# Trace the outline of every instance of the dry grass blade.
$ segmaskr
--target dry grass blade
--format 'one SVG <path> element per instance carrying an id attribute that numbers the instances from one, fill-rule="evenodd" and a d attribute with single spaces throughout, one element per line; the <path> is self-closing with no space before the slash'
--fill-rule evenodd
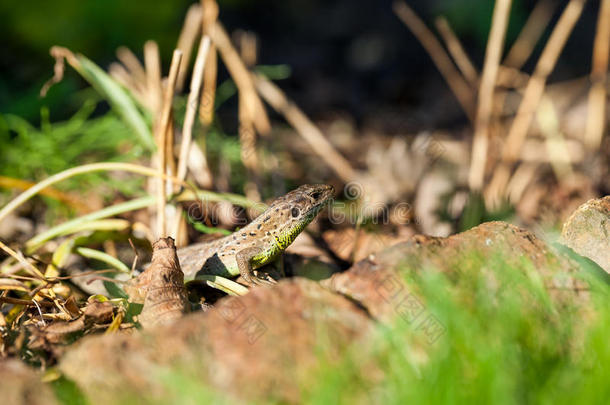
<path id="1" fill-rule="evenodd" d="M 505 88 L 514 89 L 521 89 L 526 86 L 528 81 L 530 77 L 528 74 L 518 70 L 518 69 L 500 65 L 499 67 L 498 74 L 496 82 L 496 86 Z M 501 109 L 503 107 L 503 103 L 499 103 L 498 107 Z"/>
<path id="2" fill-rule="evenodd" d="M 560 132 L 559 118 L 555 107 L 551 99 L 547 96 L 543 96 L 541 100 L 537 113 L 537 121 L 542 133 L 546 138 L 546 143 L 547 151 L 553 170 L 558 181 L 561 182 L 569 181 L 573 175 L 573 171 L 570 160 L 570 154 L 566 145 L 564 135 Z"/>
<path id="3" fill-rule="evenodd" d="M 258 44 L 257 38 L 254 33 L 246 31 L 240 31 L 236 41 L 239 45 L 240 55 L 246 66 L 250 68 L 256 65 L 257 61 L 257 57 L 258 51 L 257 52 Z"/>
<path id="4" fill-rule="evenodd" d="M 531 12 L 518 37 L 513 44 L 504 60 L 503 64 L 516 69 L 520 69 L 530 56 L 532 51 L 548 24 L 552 16 L 556 6 L 556 2 L 551 0 L 540 0 Z"/>
<path id="5" fill-rule="evenodd" d="M 162 99 L 161 65 L 158 44 L 154 41 L 147 41 L 144 45 L 144 58 L 146 70 L 147 96 L 149 107 L 155 117 L 158 115 Z"/>
<path id="6" fill-rule="evenodd" d="M 28 290 L 27 286 L 22 282 L 12 278 L 0 278 L 0 291 L 16 291 L 27 292 Z"/>
<path id="7" fill-rule="evenodd" d="M 552 163 L 553 159 L 549 154 L 549 144 L 548 140 L 530 139 L 525 141 L 522 152 L 519 159 L 524 162 L 535 163 Z M 565 153 L 561 158 L 561 160 L 575 164 L 583 162 L 585 155 L 583 144 L 579 141 L 571 139 L 562 139 L 561 142 L 565 145 L 561 149 L 565 151 Z"/>
<path id="8" fill-rule="evenodd" d="M 188 155 L 191 144 L 192 132 L 198 105 L 199 95 L 203 78 L 203 74 L 210 45 L 210 41 L 209 37 L 205 36 L 201 40 L 197 55 L 190 86 L 190 91 L 187 102 L 186 111 L 183 128 L 181 145 L 177 173 L 178 178 L 184 180 L 186 177 Z"/>
<path id="9" fill-rule="evenodd" d="M 125 47 L 119 47 L 116 53 L 118 58 L 128 70 L 130 74 L 134 79 L 137 85 L 144 88 L 146 84 L 146 73 L 141 63 L 133 52 L 129 49 Z"/>
<path id="10" fill-rule="evenodd" d="M 492 20 L 492 24 L 488 40 L 485 59 L 479 91 L 474 135 L 471 158 L 471 165 L 469 175 L 469 185 L 471 190 L 481 190 L 485 175 L 485 167 L 487 160 L 487 153 L 489 137 L 489 128 L 492 110 L 494 89 L 501 57 L 504 46 L 504 40 L 510 12 L 511 0 L 498 0 L 495 4 Z"/>
<path id="11" fill-rule="evenodd" d="M 145 105 L 146 99 L 145 92 L 145 88 L 142 87 L 141 83 L 135 81 L 134 78 L 122 64 L 118 63 L 111 63 L 108 69 L 108 72 L 110 76 L 123 86 L 129 90 L 132 94 L 141 104 Z"/>
<path id="12" fill-rule="evenodd" d="M 224 292 L 229 295 L 236 296 L 241 296 L 246 295 L 249 291 L 246 287 L 236 282 L 226 278 L 218 276 L 210 275 L 198 275 L 195 280 L 190 281 L 186 284 L 188 289 L 188 285 L 195 285 L 200 283 L 204 283 L 210 287 L 215 288 Z"/>
<path id="13" fill-rule="evenodd" d="M 464 49 L 459 39 L 451 28 L 446 18 L 441 16 L 436 19 L 435 22 L 436 27 L 444 41 L 449 52 L 463 75 L 472 87 L 476 87 L 479 79 L 477 70 Z"/>
<path id="14" fill-rule="evenodd" d="M 177 49 L 181 50 L 183 54 L 183 62 L 179 69 L 176 84 L 176 91 L 181 92 L 183 88 L 189 66 L 189 62 L 191 58 L 192 49 L 197 39 L 200 35 L 201 30 L 202 14 L 201 6 L 197 4 L 193 4 L 188 10 L 185 19 L 177 44 Z"/>
<path id="15" fill-rule="evenodd" d="M 585 134 L 585 145 L 590 150 L 596 150 L 600 147 L 606 121 L 606 101 L 607 93 L 606 86 L 610 48 L 610 0 L 602 0 L 599 12 L 593 52 L 592 69 L 590 76 L 592 84 L 589 94 L 587 107 L 588 111 L 587 122 Z"/>
<path id="16" fill-rule="evenodd" d="M 201 96 L 199 112 L 199 117 L 202 124 L 206 127 L 212 123 L 214 115 L 214 111 L 216 87 L 218 63 L 218 55 L 216 51 L 216 47 L 212 44 L 209 51 L 208 58 L 204 72 L 203 89 Z"/>
<path id="17" fill-rule="evenodd" d="M 566 42 L 581 14 L 585 0 L 570 0 L 553 30 L 525 90 L 524 95 L 507 137 L 502 159 L 511 162 L 517 159 L 544 90 L 547 78 L 552 71 Z"/>
<path id="18" fill-rule="evenodd" d="M 24 266 L 31 274 L 33 276 L 41 280 L 45 280 L 44 274 L 34 266 L 28 261 L 24 258 L 22 254 L 18 253 L 0 241 L 0 248 Z"/>
<path id="19" fill-rule="evenodd" d="M 519 70 L 530 56 L 537 42 L 549 23 L 557 4 L 554 0 L 540 0 L 536 5 L 530 14 L 519 35 L 509 51 L 500 69 L 496 84 L 499 87 L 505 87 L 519 89 L 526 86 L 529 76 Z M 507 99 L 508 92 L 498 92 L 494 106 L 494 116 L 501 117 L 505 112 L 505 103 Z M 514 115 L 514 110 L 510 112 Z"/>
<path id="20" fill-rule="evenodd" d="M 239 56 L 223 26 L 217 21 L 210 33 L 209 33 L 220 54 L 240 93 L 243 95 L 248 115 L 253 122 L 257 132 L 263 136 L 268 134 L 271 128 L 270 123 L 262 102 L 258 96 L 254 87 L 250 73 Z"/>
<path id="21" fill-rule="evenodd" d="M 183 53 L 179 50 L 174 50 L 163 101 L 156 138 L 158 147 L 158 161 L 159 181 L 157 191 L 157 233 L 164 236 L 166 232 L 166 219 L 165 215 L 166 193 L 164 176 L 166 172 L 167 158 L 166 137 L 170 121 L 172 107 L 177 76 Z"/>
<path id="22" fill-rule="evenodd" d="M 199 96 L 202 83 L 205 65 L 210 46 L 210 40 L 208 36 L 201 37 L 190 86 L 190 90 L 187 103 L 182 133 L 182 137 L 177 170 L 177 177 L 182 180 L 186 179 L 187 165 L 192 147 L 192 133 L 198 106 Z M 181 229 L 185 231 L 186 229 L 181 207 L 178 207 L 174 218 L 171 234 L 175 239 L 178 246 L 184 245 L 188 242 L 186 232 L 180 232 Z M 200 171 L 206 172 L 210 176 L 207 161 L 203 158 L 203 167 L 199 167 Z"/>
<path id="23" fill-rule="evenodd" d="M 419 17 L 415 13 L 403 0 L 398 0 L 393 3 L 393 8 L 395 13 L 412 32 L 426 50 L 459 102 L 467 117 L 472 120 L 474 108 L 473 93 L 465 79 L 460 74 L 438 40 Z"/>
<path id="24" fill-rule="evenodd" d="M 336 174 L 340 178 L 346 183 L 354 180 L 357 177 L 355 171 L 350 164 L 334 147 L 326 138 L 319 129 L 295 104 L 288 100 L 282 91 L 274 84 L 266 78 L 261 75 L 253 75 L 256 86 L 262 96 L 276 111 L 284 116 L 287 121 L 309 144 L 317 155 L 321 157 L 324 161 Z"/>
<path id="25" fill-rule="evenodd" d="M 511 176 L 512 165 L 510 165 L 505 162 L 501 162 L 498 166 L 495 167 L 491 181 L 486 186 L 483 195 L 484 195 L 485 205 L 488 209 L 493 209 L 499 207 L 503 201 L 501 200 L 505 194 L 506 188 Z"/>
<path id="26" fill-rule="evenodd" d="M 261 200 L 259 189 L 261 185 L 260 180 L 258 156 L 256 146 L 256 135 L 253 122 L 247 111 L 246 101 L 241 93 L 239 97 L 238 111 L 239 123 L 238 133 L 240 142 L 240 147 L 241 159 L 246 169 L 247 173 L 248 179 L 245 185 L 245 193 L 247 198 L 257 201 Z"/>
<path id="27" fill-rule="evenodd" d="M 529 185 L 535 178 L 539 165 L 535 163 L 521 163 L 515 171 L 513 176 L 507 186 L 507 195 L 511 203 L 516 204 L 522 199 L 523 194 Z"/>
<path id="28" fill-rule="evenodd" d="M 205 127 L 209 126 L 212 122 L 214 113 L 214 108 L 217 74 L 217 61 L 218 59 L 215 45 L 212 42 L 204 71 L 203 91 L 201 97 L 199 116 L 202 123 Z M 209 35 L 214 29 L 218 15 L 218 6 L 215 0 L 202 0 L 203 14 L 203 32 Z"/>

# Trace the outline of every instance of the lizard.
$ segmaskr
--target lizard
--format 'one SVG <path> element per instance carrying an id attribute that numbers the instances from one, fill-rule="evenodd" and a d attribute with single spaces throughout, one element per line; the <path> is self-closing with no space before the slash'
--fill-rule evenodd
<path id="1" fill-rule="evenodd" d="M 177 250 L 179 261 L 186 281 L 196 278 L 197 274 L 214 275 L 225 277 L 241 276 L 250 285 L 270 284 L 271 282 L 255 275 L 253 271 L 275 260 L 294 240 L 316 216 L 333 196 L 334 190 L 333 186 L 322 184 L 306 184 L 274 200 L 266 210 L 245 227 L 234 233 L 217 240 L 193 244 Z"/>

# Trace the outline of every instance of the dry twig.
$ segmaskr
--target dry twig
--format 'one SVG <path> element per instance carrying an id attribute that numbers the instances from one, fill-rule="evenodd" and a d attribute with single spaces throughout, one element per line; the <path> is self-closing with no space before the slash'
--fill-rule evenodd
<path id="1" fill-rule="evenodd" d="M 540 37 L 546 28 L 552 16 L 556 6 L 556 2 L 551 0 L 542 0 L 537 2 L 536 6 L 532 11 L 514 43 L 510 49 L 500 69 L 497 81 L 497 87 L 522 88 L 527 82 L 529 76 L 519 70 L 530 56 L 534 48 Z M 501 117 L 505 109 L 505 103 L 508 92 L 498 92 L 498 96 L 494 105 L 494 116 Z"/>
<path id="2" fill-rule="evenodd" d="M 271 128 L 267 114 L 262 103 L 255 90 L 250 73 L 244 64 L 231 42 L 229 37 L 220 22 L 216 22 L 214 27 L 209 34 L 220 53 L 226 66 L 240 93 L 243 94 L 246 111 L 252 121 L 258 133 L 264 136 L 268 134 Z"/>
<path id="3" fill-rule="evenodd" d="M 238 131 L 239 135 L 241 159 L 246 169 L 248 178 L 245 187 L 245 193 L 247 198 L 257 201 L 261 200 L 259 189 L 260 185 L 259 168 L 258 158 L 256 146 L 256 135 L 253 122 L 247 111 L 246 101 L 242 94 L 240 94 L 238 107 L 239 127 Z"/>
<path id="4" fill-rule="evenodd" d="M 144 69 L 142 65 L 134 53 L 129 49 L 125 47 L 119 47 L 116 52 L 118 58 L 128 70 L 130 74 L 138 85 L 146 85 L 146 74 Z"/>
<path id="5" fill-rule="evenodd" d="M 573 174 L 573 170 L 571 165 L 570 154 L 567 148 L 564 135 L 561 133 L 559 125 L 559 118 L 552 100 L 547 96 L 542 96 L 537 113 L 537 121 L 542 133 L 546 138 L 546 147 L 548 156 L 555 175 L 559 183 L 571 180 Z"/>
<path id="6" fill-rule="evenodd" d="M 144 58 L 146 70 L 147 93 L 148 93 L 149 106 L 154 117 L 157 117 L 159 113 L 162 100 L 161 65 L 158 44 L 154 41 L 147 41 L 144 45 Z"/>
<path id="7" fill-rule="evenodd" d="M 456 64 L 467 81 L 473 88 L 477 86 L 479 78 L 477 70 L 464 49 L 459 39 L 451 28 L 446 18 L 440 16 L 435 21 L 436 27 L 444 41 L 448 50 Z"/>
<path id="8" fill-rule="evenodd" d="M 504 40 L 510 12 L 511 0 L 498 0 L 495 5 L 493 14 L 491 30 L 489 36 L 486 50 L 486 54 L 478 96 L 478 101 L 471 158 L 471 165 L 469 175 L 469 185 L 471 190 L 481 190 L 483 185 L 489 138 L 489 128 L 492 110 L 494 89 L 500 61 L 504 44 Z"/>
<path id="9" fill-rule="evenodd" d="M 41 280 L 46 280 L 44 275 L 34 266 L 28 261 L 24 258 L 22 254 L 18 253 L 0 241 L 0 248 L 20 263 L 35 277 Z"/>
<path id="10" fill-rule="evenodd" d="M 539 102 L 543 94 L 547 78 L 552 71 L 565 44 L 573 28 L 580 16 L 585 0 L 570 0 L 569 4 L 565 8 L 550 37 L 545 47 L 525 90 L 524 95 L 507 137 L 503 154 L 503 159 L 509 163 L 517 159 L 528 130 Z"/>
<path id="11" fill-rule="evenodd" d="M 305 140 L 312 148 L 316 154 L 322 158 L 325 162 L 343 181 L 348 182 L 353 181 L 356 177 L 355 171 L 350 164 L 334 147 L 326 138 L 319 129 L 295 104 L 288 100 L 284 93 L 274 84 L 266 78 L 261 75 L 253 75 L 256 87 L 266 102 L 285 118 Z"/>
<path id="12" fill-rule="evenodd" d="M 192 136 L 192 132 L 198 105 L 199 95 L 201 87 L 204 69 L 206 62 L 206 58 L 209 50 L 210 42 L 209 37 L 204 36 L 201 40 L 194 67 L 186 109 L 183 128 L 177 175 L 179 179 L 184 180 L 186 177 L 188 154 L 191 144 Z"/>
<path id="13" fill-rule="evenodd" d="M 178 72 L 182 57 L 182 51 L 175 49 L 173 55 L 170 70 L 164 96 L 159 123 L 156 139 L 158 147 L 158 170 L 160 175 L 166 175 L 167 158 L 166 137 L 170 121 L 172 105 L 177 77 Z M 159 235 L 165 235 L 166 231 L 166 220 L 165 213 L 166 195 L 165 182 L 164 178 L 160 176 L 157 191 L 157 231 Z"/>
<path id="14" fill-rule="evenodd" d="M 198 4 L 193 4 L 188 10 L 185 19 L 178 41 L 177 47 L 183 54 L 182 62 L 178 72 L 176 83 L 176 91 L 181 92 L 183 88 L 190 62 L 192 49 L 197 39 L 200 35 L 201 30 L 202 12 L 201 6 Z"/>
<path id="15" fill-rule="evenodd" d="M 396 0 L 393 4 L 393 8 L 395 13 L 412 32 L 426 50 L 456 97 L 467 117 L 472 120 L 474 107 L 473 95 L 468 84 L 455 67 L 440 43 L 434 35 L 425 24 L 405 2 L 401 0 Z"/>
<path id="16" fill-rule="evenodd" d="M 201 96 L 199 115 L 202 124 L 206 127 L 212 123 L 214 112 L 214 107 L 217 73 L 217 54 L 215 45 L 212 42 L 209 52 L 204 72 L 203 89 Z M 215 0 L 202 0 L 203 14 L 203 32 L 209 36 L 213 33 L 218 15 L 218 6 Z"/>
<path id="17" fill-rule="evenodd" d="M 179 159 L 177 173 L 177 177 L 182 180 L 186 179 L 187 165 L 190 156 L 189 152 L 194 145 L 192 143 L 192 134 L 198 103 L 204 69 L 206 62 L 206 57 L 209 51 L 210 41 L 209 37 L 205 36 L 201 38 L 190 86 L 190 92 L 188 97 L 183 127 Z M 178 207 L 173 223 L 174 225 L 171 234 L 180 246 L 187 242 L 185 234 L 179 232 L 184 221 L 181 207 Z M 207 172 L 207 177 L 211 178 L 205 158 L 203 161 L 204 167 L 201 169 Z"/>
<path id="18" fill-rule="evenodd" d="M 512 165 L 519 157 L 532 120 L 544 91 L 548 76 L 552 71 L 567 40 L 582 11 L 585 0 L 571 0 L 563 12 L 542 52 L 535 69 L 526 86 L 523 97 L 509 131 L 502 154 L 502 162 L 494 171 L 493 177 L 485 193 L 486 197 L 486 203 L 500 199 L 505 193 Z"/>
<path id="19" fill-rule="evenodd" d="M 607 92 L 606 85 L 608 70 L 608 62 L 610 51 L 610 0 L 601 0 L 593 52 L 592 69 L 590 76 L 592 86 L 589 93 L 587 108 L 587 122 L 585 134 L 585 144 L 588 150 L 596 150 L 600 147 L 606 121 L 606 102 Z"/>
<path id="20" fill-rule="evenodd" d="M 556 4 L 553 0 L 539 0 L 536 4 L 519 34 L 509 51 L 503 62 L 504 65 L 517 69 L 520 69 L 529 57 L 540 37 L 546 28 L 553 14 Z"/>

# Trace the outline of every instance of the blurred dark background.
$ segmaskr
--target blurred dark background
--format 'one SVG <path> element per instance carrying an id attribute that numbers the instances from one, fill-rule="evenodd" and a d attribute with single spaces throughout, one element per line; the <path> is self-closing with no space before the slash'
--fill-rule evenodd
<path id="1" fill-rule="evenodd" d="M 419 115 L 414 112 L 413 126 L 444 126 L 466 121 L 457 104 L 427 54 L 411 33 L 392 12 L 391 1 L 373 1 L 353 0 L 325 1 L 316 0 L 258 1 L 220 0 L 220 19 L 230 31 L 241 29 L 252 31 L 259 36 L 259 64 L 287 64 L 291 69 L 291 76 L 280 84 L 312 118 L 319 119 L 328 114 L 340 113 L 349 116 L 358 124 L 390 111 L 411 108 L 424 112 Z M 38 95 L 41 85 L 53 74 L 53 60 L 47 53 L 52 45 L 60 45 L 85 55 L 105 68 L 115 59 L 115 48 L 125 45 L 141 57 L 143 43 L 150 38 L 159 43 L 166 70 L 191 0 L 159 1 L 134 1 L 106 0 L 85 1 L 67 0 L 14 2 L 3 0 L 0 5 L 3 22 L 0 28 L 0 112 L 16 114 L 35 124 L 40 120 L 40 107 L 49 106 L 52 121 L 69 117 L 79 106 L 78 90 L 87 86 L 70 68 L 66 79 L 41 100 Z M 477 67 L 481 66 L 494 2 L 489 0 L 410 0 L 409 4 L 433 30 L 433 17 L 444 15 L 463 43 Z M 551 81 L 586 75 L 590 71 L 591 55 L 598 3 L 592 0 L 587 5 L 551 77 Z M 506 43 L 514 40 L 536 2 L 525 0 L 514 0 Z M 541 50 L 539 46 L 525 69 L 530 71 Z M 558 2 L 551 28 L 565 2 Z M 549 33 L 549 28 L 540 43 L 544 43 Z"/>

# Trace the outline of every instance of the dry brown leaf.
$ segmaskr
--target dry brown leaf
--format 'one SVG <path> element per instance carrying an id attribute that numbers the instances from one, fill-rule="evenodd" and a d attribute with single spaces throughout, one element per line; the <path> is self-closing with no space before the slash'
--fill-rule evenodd
<path id="1" fill-rule="evenodd" d="M 160 239 L 153 244 L 153 256 L 150 267 L 136 279 L 134 283 L 130 283 L 126 290 L 133 302 L 143 297 L 144 306 L 139 317 L 140 324 L 145 328 L 170 322 L 182 316 L 188 309 L 188 302 L 186 289 L 184 285 L 184 275 L 180 267 L 173 238 L 169 237 Z"/>
<path id="2" fill-rule="evenodd" d="M 104 302 L 92 301 L 87 304 L 83 311 L 85 318 L 86 323 L 104 324 L 110 322 L 112 318 L 114 311 L 114 307 L 110 302 L 106 301 Z"/>

